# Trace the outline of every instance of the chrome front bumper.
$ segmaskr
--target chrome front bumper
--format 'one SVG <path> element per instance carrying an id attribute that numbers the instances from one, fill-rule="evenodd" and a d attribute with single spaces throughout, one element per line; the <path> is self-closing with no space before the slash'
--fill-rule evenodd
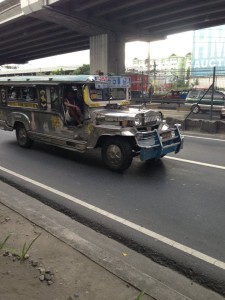
<path id="1" fill-rule="evenodd" d="M 176 127 L 172 128 L 171 128 L 164 132 L 159 133 L 157 130 L 147 132 L 139 133 L 136 134 L 136 139 L 137 143 L 141 150 L 140 151 L 140 159 L 143 161 L 156 158 L 159 158 L 167 154 L 172 152 L 177 153 L 182 149 L 184 140 L 180 133 L 178 124 L 174 126 Z"/>

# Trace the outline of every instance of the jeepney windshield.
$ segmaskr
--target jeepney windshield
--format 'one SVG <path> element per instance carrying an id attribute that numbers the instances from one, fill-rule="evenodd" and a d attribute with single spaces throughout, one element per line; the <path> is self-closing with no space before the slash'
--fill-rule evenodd
<path id="1" fill-rule="evenodd" d="M 101 101 L 118 100 L 122 100 L 126 99 L 126 89 L 124 88 L 110 88 L 96 89 L 95 85 L 93 84 L 91 84 L 89 89 L 90 95 L 90 99 L 93 101 Z"/>
<path id="2" fill-rule="evenodd" d="M 90 84 L 89 88 L 90 98 L 93 101 L 101 101 L 106 100 L 106 99 L 108 95 L 107 90 L 105 89 L 96 89 L 94 84 Z"/>
<path id="3" fill-rule="evenodd" d="M 112 98 L 110 99 L 117 100 L 121 100 L 126 99 L 126 89 L 124 88 L 114 88 L 110 89 L 110 94 Z"/>

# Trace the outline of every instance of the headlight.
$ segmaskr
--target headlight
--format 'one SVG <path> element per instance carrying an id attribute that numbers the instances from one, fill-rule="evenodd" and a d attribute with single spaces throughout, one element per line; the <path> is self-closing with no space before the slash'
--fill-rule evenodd
<path id="1" fill-rule="evenodd" d="M 159 112 L 156 117 L 156 121 L 159 122 L 161 122 L 163 119 L 163 114 L 160 112 Z"/>
<path id="2" fill-rule="evenodd" d="M 166 120 L 163 120 L 160 125 L 159 128 L 160 131 L 165 131 L 169 129 L 169 126 L 166 122 Z"/>
<path id="3" fill-rule="evenodd" d="M 161 114 L 157 113 L 153 114 L 149 114 L 145 115 L 144 122 L 145 125 L 156 125 L 156 124 L 161 122 L 162 121 L 161 116 Z"/>
<path id="4" fill-rule="evenodd" d="M 157 116 L 156 119 L 157 122 L 161 122 L 162 118 L 161 120 L 161 116 Z"/>
<path id="5" fill-rule="evenodd" d="M 135 118 L 135 122 L 134 120 L 135 126 L 141 126 L 142 124 L 142 117 L 139 115 L 138 114 Z"/>

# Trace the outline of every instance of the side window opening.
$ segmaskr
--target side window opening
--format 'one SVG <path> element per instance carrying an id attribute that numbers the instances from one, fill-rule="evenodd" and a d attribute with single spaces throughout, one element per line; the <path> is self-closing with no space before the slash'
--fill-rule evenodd
<path id="1" fill-rule="evenodd" d="M 205 96 L 204 97 L 204 98 L 209 99 L 211 99 L 212 93 L 212 91 L 210 89 Z"/>
<path id="2" fill-rule="evenodd" d="M 105 100 L 103 93 L 103 90 L 101 89 L 96 89 L 95 84 L 90 84 L 89 90 L 90 94 L 90 99 L 93 101 L 100 101 Z"/>
<path id="3" fill-rule="evenodd" d="M 3 85 L 2 87 L 0 87 L 1 92 L 0 93 L 0 104 L 4 105 L 4 107 L 7 103 L 7 87 L 6 89 Z"/>
<path id="4" fill-rule="evenodd" d="M 21 93 L 21 89 L 20 87 L 16 87 L 12 86 L 13 87 L 9 87 L 8 92 L 8 99 L 11 100 L 22 100 Z"/>
<path id="5" fill-rule="evenodd" d="M 111 91 L 111 96 L 113 100 L 121 100 L 126 99 L 126 89 L 124 88 L 112 88 Z"/>
<path id="6" fill-rule="evenodd" d="M 58 86 L 50 86 L 50 96 L 51 110 L 62 112 L 62 101 L 60 101 L 59 93 L 59 89 Z"/>
<path id="7" fill-rule="evenodd" d="M 214 98 L 221 99 L 219 100 L 223 99 L 224 99 L 224 98 L 223 94 L 219 92 L 215 92 L 214 97 Z"/>
<path id="8" fill-rule="evenodd" d="M 78 83 L 79 84 L 76 83 L 72 84 L 62 85 L 63 97 L 64 112 L 65 118 L 65 123 L 68 125 L 73 125 L 78 126 L 76 125 L 81 125 L 84 120 L 85 116 L 85 105 L 83 95 L 83 85 Z"/>
<path id="9" fill-rule="evenodd" d="M 197 98 L 199 93 L 199 91 L 195 90 L 191 90 L 189 93 L 188 98 Z"/>
<path id="10" fill-rule="evenodd" d="M 9 100 L 26 101 L 30 101 L 37 102 L 37 96 L 36 87 L 17 87 L 11 86 L 13 87 L 9 87 L 8 92 L 8 98 Z"/>

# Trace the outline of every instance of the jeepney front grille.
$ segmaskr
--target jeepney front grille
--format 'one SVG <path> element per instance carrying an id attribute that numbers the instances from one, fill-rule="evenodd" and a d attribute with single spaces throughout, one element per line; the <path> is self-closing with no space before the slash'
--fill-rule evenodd
<path id="1" fill-rule="evenodd" d="M 142 132 L 142 138 L 144 139 L 148 139 L 152 137 L 153 136 L 153 132 Z"/>
<path id="2" fill-rule="evenodd" d="M 156 125 L 157 124 L 162 121 L 161 114 L 159 113 L 155 113 L 154 115 L 152 114 L 146 114 L 144 117 L 144 124 L 150 126 Z"/>

